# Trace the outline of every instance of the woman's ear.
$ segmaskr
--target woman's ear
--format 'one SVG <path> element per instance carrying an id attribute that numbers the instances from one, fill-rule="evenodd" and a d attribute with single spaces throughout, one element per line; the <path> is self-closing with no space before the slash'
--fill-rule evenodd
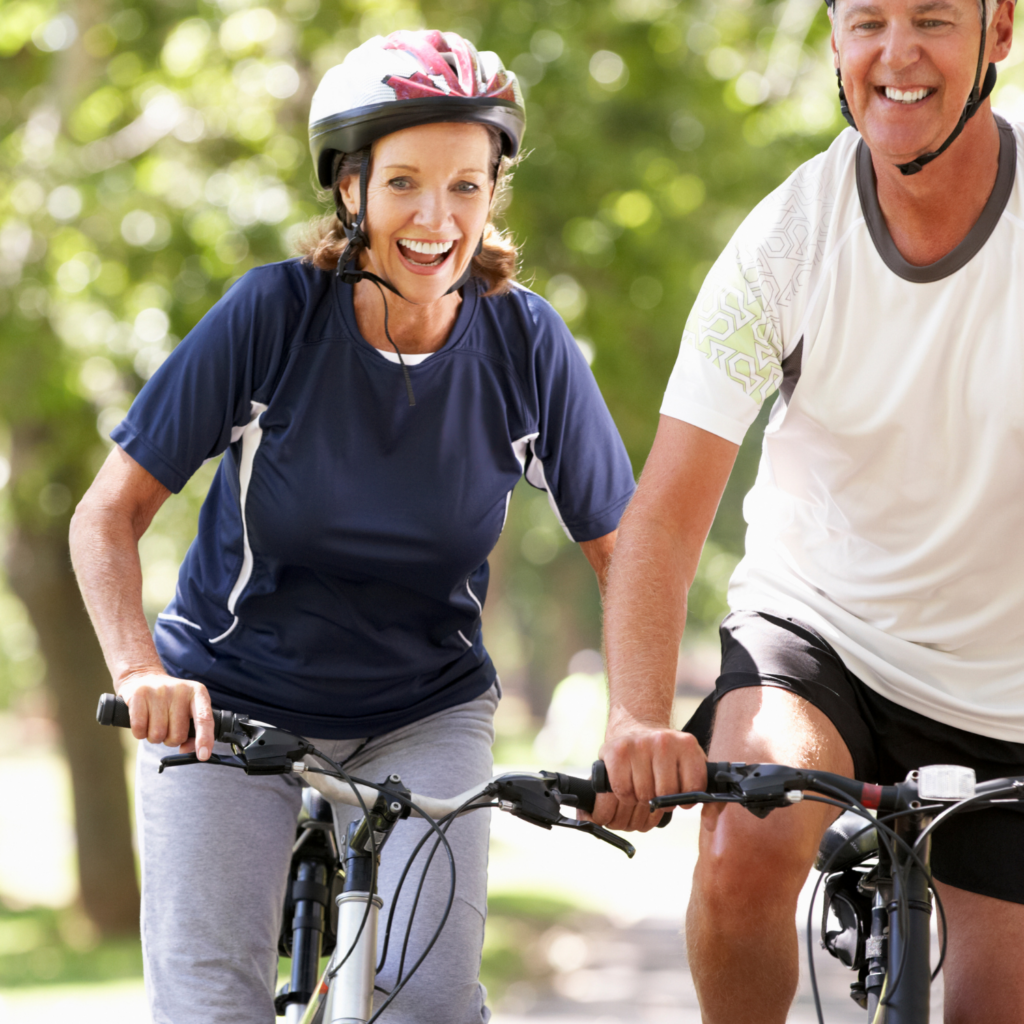
<path id="1" fill-rule="evenodd" d="M 339 181 L 339 191 L 343 204 L 354 221 L 359 211 L 359 174 L 351 174 L 346 176 Z"/>

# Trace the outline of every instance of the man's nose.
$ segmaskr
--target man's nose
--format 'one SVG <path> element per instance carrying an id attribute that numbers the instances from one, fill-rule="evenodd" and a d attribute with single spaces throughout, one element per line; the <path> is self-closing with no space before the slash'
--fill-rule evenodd
<path id="1" fill-rule="evenodd" d="M 916 32 L 911 25 L 891 24 L 886 32 L 880 57 L 881 64 L 888 70 L 895 72 L 901 72 L 911 67 L 921 59 L 920 43 Z"/>

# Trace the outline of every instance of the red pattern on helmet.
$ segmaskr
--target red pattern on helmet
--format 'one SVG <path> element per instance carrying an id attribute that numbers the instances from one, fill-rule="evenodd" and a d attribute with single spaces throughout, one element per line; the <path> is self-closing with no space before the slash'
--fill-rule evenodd
<path id="1" fill-rule="evenodd" d="M 492 98 L 516 101 L 514 89 L 510 80 L 504 72 L 498 71 L 486 85 L 481 81 L 476 53 L 460 36 L 453 47 L 440 31 L 416 32 L 401 30 L 391 34 L 384 45 L 384 49 L 397 49 L 412 54 L 425 70 L 415 72 L 407 77 L 389 76 L 383 82 L 393 89 L 397 100 L 421 98 L 442 98 L 449 96 Z M 458 75 L 440 54 L 451 53 L 455 58 L 458 68 Z"/>

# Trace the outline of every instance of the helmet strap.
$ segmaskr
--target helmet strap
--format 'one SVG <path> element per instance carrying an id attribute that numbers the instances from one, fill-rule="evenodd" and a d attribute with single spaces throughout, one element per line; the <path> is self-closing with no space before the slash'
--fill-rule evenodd
<path id="1" fill-rule="evenodd" d="M 907 176 L 918 173 L 927 164 L 943 153 L 960 135 L 968 120 L 974 115 L 991 92 L 995 84 L 997 74 L 995 64 L 989 63 L 984 82 L 979 90 L 978 86 L 981 59 L 979 57 L 979 70 L 972 92 L 957 124 L 945 141 L 937 150 L 918 157 L 914 160 L 904 164 L 896 165 L 902 175 Z M 983 52 L 985 35 L 983 30 L 982 54 Z"/>
<path id="2" fill-rule="evenodd" d="M 982 77 L 987 37 L 987 9 L 986 0 L 981 1 L 981 37 L 974 81 L 968 100 L 954 129 L 941 146 L 935 151 L 924 154 L 909 162 L 896 165 L 902 175 L 907 176 L 920 172 L 924 166 L 940 155 L 958 138 L 969 119 L 975 114 L 994 86 L 996 79 L 996 70 L 994 64 L 989 64 L 982 84 Z"/>
<path id="3" fill-rule="evenodd" d="M 986 0 L 982 0 L 981 23 L 981 38 L 974 82 L 970 94 L 956 126 L 941 146 L 935 151 L 924 154 L 906 163 L 896 165 L 902 175 L 907 176 L 918 173 L 929 163 L 940 155 L 958 138 L 967 122 L 977 111 L 992 91 L 996 81 L 996 67 L 990 62 L 982 82 L 982 73 L 987 37 L 987 19 Z M 843 85 L 840 68 L 836 68 L 841 113 L 845 119 L 855 130 L 859 130 L 851 113 Z"/>
<path id="4" fill-rule="evenodd" d="M 468 281 L 472 273 L 472 260 L 482 252 L 483 244 L 483 235 L 481 235 L 473 256 L 467 265 L 463 273 L 457 281 L 446 291 L 446 295 L 457 291 L 463 287 Z"/>
<path id="5" fill-rule="evenodd" d="M 361 160 L 359 180 L 359 209 L 353 224 L 346 224 L 342 217 L 340 205 L 336 212 L 348 243 L 338 262 L 336 272 L 339 277 L 343 277 L 343 267 L 355 260 L 363 249 L 369 248 L 369 238 L 363 226 L 366 217 L 368 177 L 370 155 L 368 150 Z"/>
<path id="6" fill-rule="evenodd" d="M 838 88 L 841 113 L 850 126 L 857 130 L 855 121 L 849 107 L 842 80 L 841 71 L 837 66 L 835 72 L 838 83 Z"/>

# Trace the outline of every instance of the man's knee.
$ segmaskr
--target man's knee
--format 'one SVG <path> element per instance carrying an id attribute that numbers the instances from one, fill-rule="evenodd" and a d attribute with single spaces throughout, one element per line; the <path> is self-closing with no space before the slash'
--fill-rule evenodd
<path id="1" fill-rule="evenodd" d="M 702 821 L 700 853 L 695 880 L 701 900 L 720 913 L 740 917 L 769 908 L 778 908 L 779 912 L 794 903 L 809 872 L 827 821 L 816 808 L 812 814 L 804 813 L 811 808 L 781 808 L 765 819 L 758 819 L 745 809 L 734 807 L 723 810 L 707 808 Z"/>

